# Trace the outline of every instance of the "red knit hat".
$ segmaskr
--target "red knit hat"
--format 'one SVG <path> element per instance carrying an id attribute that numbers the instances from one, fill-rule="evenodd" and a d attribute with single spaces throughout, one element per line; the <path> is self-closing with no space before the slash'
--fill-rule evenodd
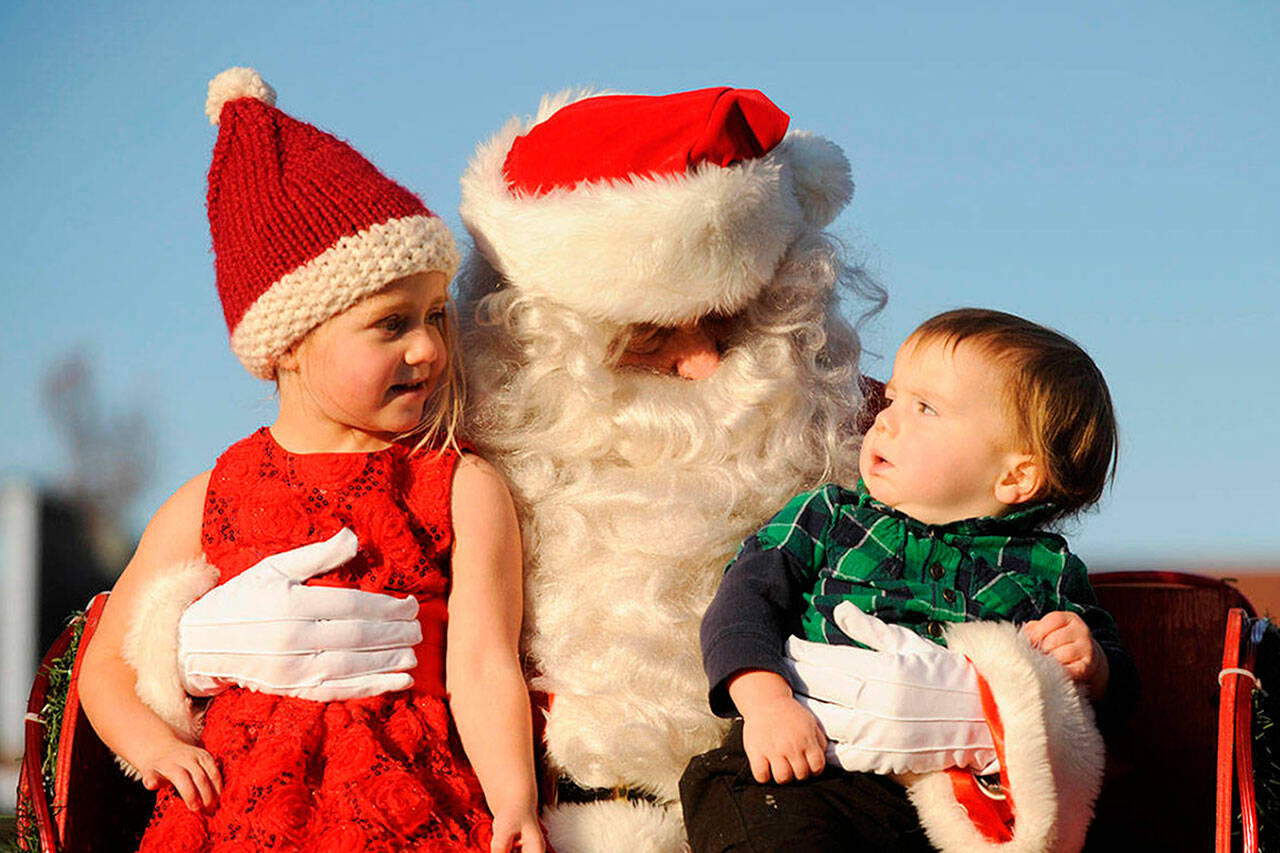
<path id="1" fill-rule="evenodd" d="M 411 193 L 388 178 L 348 144 L 275 108 L 275 93 L 252 68 L 230 68 L 210 81 L 206 112 L 219 131 L 209 172 L 208 210 L 216 262 L 217 283 L 235 354 L 250 372 L 262 378 L 272 378 L 278 358 L 310 330 L 394 280 L 416 272 L 441 271 L 451 279 L 458 266 L 458 253 L 448 227 Z"/>
<path id="2" fill-rule="evenodd" d="M 759 91 L 718 87 L 662 96 L 600 95 L 547 97 L 532 122 L 512 122 L 478 150 L 462 181 L 461 215 L 486 260 L 514 286 L 555 300 L 584 313 L 621 323 L 680 323 L 711 313 L 737 311 L 772 279 L 783 256 L 804 230 L 825 227 L 846 204 L 853 193 L 848 163 L 840 149 L 825 139 L 801 133 L 786 134 L 790 118 Z"/>

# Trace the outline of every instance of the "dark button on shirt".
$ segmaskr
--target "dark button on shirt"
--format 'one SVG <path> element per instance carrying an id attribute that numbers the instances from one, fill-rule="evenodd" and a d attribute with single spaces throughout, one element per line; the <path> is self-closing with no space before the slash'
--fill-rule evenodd
<path id="1" fill-rule="evenodd" d="M 926 630 L 929 636 L 934 638 L 938 638 L 942 636 L 943 630 L 942 626 L 940 622 L 931 620 L 927 624 Z"/>
<path id="2" fill-rule="evenodd" d="M 935 563 L 930 567 L 929 572 L 930 576 L 935 580 L 939 580 L 943 578 L 946 572 L 946 570 L 943 565 L 939 563 Z"/>
<path id="3" fill-rule="evenodd" d="M 954 589 L 950 588 L 944 588 L 942 591 L 942 597 L 945 602 L 952 605 L 956 599 L 956 593 Z"/>

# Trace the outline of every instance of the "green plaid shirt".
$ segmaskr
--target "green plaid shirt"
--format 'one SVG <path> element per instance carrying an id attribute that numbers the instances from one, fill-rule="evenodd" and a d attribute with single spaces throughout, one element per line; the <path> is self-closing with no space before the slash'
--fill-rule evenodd
<path id="1" fill-rule="evenodd" d="M 1027 622 L 1059 609 L 1079 613 L 1106 655 L 1111 671 L 1107 697 L 1098 707 L 1103 730 L 1120 730 L 1137 701 L 1138 674 L 1120 640 L 1114 619 L 1098 606 L 1083 563 L 1070 553 L 1063 537 L 1036 527 L 1053 512 L 1050 505 L 1031 506 L 1005 516 L 963 520 L 944 525 L 927 525 L 870 498 L 861 482 L 855 491 L 832 484 L 797 496 L 762 529 L 746 540 L 729 568 L 702 621 L 700 637 L 712 711 L 723 717 L 737 714 L 726 685 L 734 673 L 754 668 L 783 674 L 785 638 L 793 634 L 829 644 L 853 644 L 833 622 L 833 609 L 848 600 L 865 612 L 942 643 L 943 623 L 988 620 Z"/>
<path id="2" fill-rule="evenodd" d="M 831 618 L 833 609 L 848 600 L 866 612 L 942 643 L 942 623 L 984 620 L 1030 621 L 1057 609 L 1081 613 L 1100 640 L 1118 638 L 1113 619 L 1098 607 L 1084 564 L 1070 552 L 1062 536 L 1037 529 L 1037 524 L 1053 511 L 1049 504 L 1034 505 L 1003 516 L 968 519 L 942 525 L 924 524 L 871 498 L 861 480 L 855 492 L 833 484 L 796 496 L 754 537 L 759 548 L 784 550 L 803 596 L 802 634 L 813 642 L 850 643 Z"/>

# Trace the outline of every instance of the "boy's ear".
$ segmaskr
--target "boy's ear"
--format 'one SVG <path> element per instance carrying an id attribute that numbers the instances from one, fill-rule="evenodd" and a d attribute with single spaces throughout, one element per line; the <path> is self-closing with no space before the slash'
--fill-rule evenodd
<path id="1" fill-rule="evenodd" d="M 1040 491 L 1044 482 L 1044 472 L 1035 457 L 1029 453 L 1012 457 L 1010 464 L 996 484 L 994 496 L 1001 503 L 1011 506 L 1020 504 L 1033 499 Z"/>

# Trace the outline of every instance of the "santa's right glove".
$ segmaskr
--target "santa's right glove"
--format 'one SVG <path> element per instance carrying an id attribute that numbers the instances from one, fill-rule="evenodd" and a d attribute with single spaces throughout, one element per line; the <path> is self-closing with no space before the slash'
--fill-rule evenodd
<path id="1" fill-rule="evenodd" d="M 791 637 L 787 645 L 787 675 L 799 701 L 817 717 L 828 737 L 827 759 L 846 770 L 886 774 L 930 772 L 956 766 L 986 774 L 998 771 L 995 746 L 983 712 L 976 674 L 971 664 L 963 657 L 904 628 L 887 624 L 846 601 L 835 608 L 834 621 L 846 635 L 869 648 L 819 644 Z"/>
<path id="2" fill-rule="evenodd" d="M 194 601 L 182 614 L 178 629 L 178 666 L 186 692 L 198 696 L 214 695 L 233 683 L 267 693 L 324 701 L 366 697 L 409 688 L 416 659 L 413 648 L 422 638 L 417 601 L 411 596 L 402 598 L 345 588 L 306 586 L 301 582 L 344 564 L 356 555 L 358 546 L 356 534 L 345 528 L 330 539 L 270 556 Z"/>

